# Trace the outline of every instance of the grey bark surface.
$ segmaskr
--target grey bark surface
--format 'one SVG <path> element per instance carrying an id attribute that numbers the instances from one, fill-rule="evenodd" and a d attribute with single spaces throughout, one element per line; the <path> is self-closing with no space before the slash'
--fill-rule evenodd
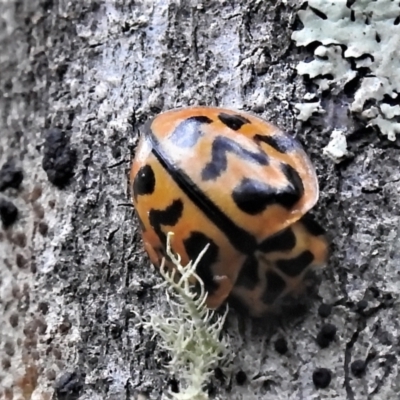
<path id="1" fill-rule="evenodd" d="M 400 391 L 399 362 L 400 325 L 399 314 L 399 244 L 400 172 L 399 141 L 390 144 L 376 132 L 363 128 L 342 111 L 347 98 L 334 95 L 325 99 L 330 113 L 321 119 L 302 125 L 296 122 L 294 107 L 304 92 L 304 82 L 295 72 L 296 63 L 311 53 L 297 50 L 289 38 L 295 23 L 296 1 L 130 1 L 4 0 L 0 4 L 0 167 L 10 158 L 23 170 L 24 178 L 19 189 L 9 188 L 0 193 L 0 198 L 14 202 L 20 213 L 16 224 L 0 230 L 0 395 L 2 399 L 136 399 L 141 392 L 154 400 L 179 383 L 179 376 L 172 377 L 164 367 L 168 355 L 159 350 L 151 332 L 138 327 L 136 314 L 165 307 L 164 293 L 152 287 L 161 280 L 153 271 L 141 247 L 137 221 L 130 206 L 127 172 L 141 125 L 162 110 L 194 104 L 216 105 L 253 111 L 300 138 L 315 163 L 322 192 L 315 214 L 327 229 L 333 244 L 328 267 L 323 271 L 318 297 L 306 314 L 265 335 L 254 329 L 253 323 L 230 314 L 226 326 L 236 357 L 224 380 L 217 377 L 210 383 L 210 398 L 231 399 L 398 399 Z M 46 132 L 56 127 L 65 133 L 78 157 L 74 175 L 67 186 L 60 188 L 50 182 L 42 164 Z M 322 149 L 329 141 L 329 131 L 339 123 L 353 133 L 348 138 L 352 156 L 338 166 L 322 156 Z M 336 338 L 327 348 L 321 349 L 315 339 L 322 325 L 332 322 L 337 328 Z M 330 369 L 333 382 L 325 389 L 316 389 L 311 376 L 318 366 Z M 349 368 L 353 361 L 368 358 L 366 372 L 358 379 Z M 273 348 L 277 338 L 284 336 L 290 350 L 283 356 Z M 332 314 L 323 320 L 316 312 L 321 302 L 332 304 Z M 240 386 L 235 377 L 242 370 L 248 379 Z"/>

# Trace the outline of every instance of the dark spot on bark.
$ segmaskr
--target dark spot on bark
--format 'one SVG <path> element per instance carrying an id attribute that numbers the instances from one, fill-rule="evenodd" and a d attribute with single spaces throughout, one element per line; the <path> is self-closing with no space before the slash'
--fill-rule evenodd
<path id="1" fill-rule="evenodd" d="M 18 326 L 19 320 L 19 315 L 16 313 L 12 313 L 9 318 L 9 322 L 12 327 L 15 328 Z"/>
<path id="2" fill-rule="evenodd" d="M 45 214 L 44 207 L 39 204 L 34 204 L 33 206 L 33 210 L 36 215 L 39 219 L 43 219 Z"/>
<path id="3" fill-rule="evenodd" d="M 85 375 L 78 372 L 67 372 L 62 375 L 57 381 L 55 385 L 55 393 L 58 400 L 74 400 L 78 399 L 81 391 L 84 385 L 84 381 Z"/>
<path id="4" fill-rule="evenodd" d="M 331 371 L 325 368 L 319 368 L 314 371 L 314 372 L 312 377 L 314 385 L 318 388 L 324 389 L 325 388 L 330 384 L 331 380 Z"/>
<path id="5" fill-rule="evenodd" d="M 15 352 L 15 348 L 13 342 L 11 341 L 6 341 L 4 344 L 4 345 L 3 349 L 6 354 L 11 357 L 14 356 Z"/>
<path id="6" fill-rule="evenodd" d="M 8 188 L 13 188 L 18 189 L 23 180 L 23 173 L 21 169 L 15 165 L 14 161 L 11 159 L 4 163 L 0 170 L 0 191 L 4 191 Z"/>
<path id="7" fill-rule="evenodd" d="M 71 322 L 66 318 L 65 318 L 63 322 L 60 323 L 58 327 L 58 331 L 62 334 L 67 334 L 70 330 L 72 326 Z"/>
<path id="8" fill-rule="evenodd" d="M 223 383 L 226 379 L 226 375 L 225 377 L 224 373 L 220 367 L 216 367 L 214 371 L 214 375 L 216 379 Z"/>
<path id="9" fill-rule="evenodd" d="M 362 377 L 365 373 L 367 365 L 367 363 L 363 360 L 356 360 L 352 362 L 350 367 L 352 372 L 354 376 L 358 378 Z"/>
<path id="10" fill-rule="evenodd" d="M 23 248 L 26 246 L 27 242 L 27 238 L 25 233 L 21 232 L 17 232 L 13 237 L 13 243 L 14 243 L 18 246 L 22 248 Z"/>
<path id="11" fill-rule="evenodd" d="M 46 302 L 39 302 L 38 306 L 38 310 L 44 315 L 46 315 L 48 312 L 49 308 L 49 304 Z"/>
<path id="12" fill-rule="evenodd" d="M 319 306 L 318 311 L 318 313 L 321 318 L 326 318 L 331 314 L 332 310 L 332 305 L 323 303 Z"/>
<path id="13" fill-rule="evenodd" d="M 17 220 L 18 216 L 18 210 L 17 208 L 12 202 L 5 199 L 0 199 L 0 217 L 3 224 L 4 228 L 8 228 L 10 226 Z"/>
<path id="14" fill-rule="evenodd" d="M 356 310 L 360 315 L 364 314 L 364 313 L 368 307 L 368 301 L 363 299 L 364 300 L 360 300 L 356 305 Z"/>
<path id="15" fill-rule="evenodd" d="M 247 380 L 247 376 L 245 372 L 241 370 L 236 375 L 236 381 L 238 385 L 243 385 Z"/>
<path id="16" fill-rule="evenodd" d="M 276 350 L 279 354 L 284 355 L 286 352 L 287 354 L 288 348 L 287 341 L 282 337 L 276 340 L 274 344 L 275 352 Z"/>
<path id="17" fill-rule="evenodd" d="M 49 226 L 48 228 L 48 224 L 44 222 L 40 222 L 38 225 L 38 228 L 39 232 L 42 236 L 46 236 L 48 232 Z"/>
<path id="18" fill-rule="evenodd" d="M 16 256 L 16 263 L 18 267 L 18 268 L 23 269 L 27 266 L 28 261 L 26 259 L 22 254 L 18 253 Z"/>
<path id="19" fill-rule="evenodd" d="M 56 69 L 56 73 L 60 81 L 61 80 L 62 80 L 64 76 L 68 69 L 68 63 L 62 63 L 58 65 L 57 65 Z"/>
<path id="20" fill-rule="evenodd" d="M 8 358 L 2 358 L 2 362 L 1 364 L 3 368 L 4 371 L 7 371 L 11 366 L 11 360 Z M 12 391 L 12 389 L 10 389 L 6 388 L 5 390 L 4 388 L 4 394 L 6 397 L 7 399 L 7 392 L 8 390 Z M 11 399 L 12 399 L 13 394 L 11 392 L 9 395 L 10 400 Z"/>
<path id="21" fill-rule="evenodd" d="M 327 348 L 329 345 L 334 339 L 336 334 L 337 328 L 332 324 L 324 324 L 318 334 L 316 340 L 318 344 L 321 348 Z"/>
<path id="22" fill-rule="evenodd" d="M 76 150 L 71 148 L 69 136 L 59 129 L 52 129 L 47 132 L 44 144 L 42 166 L 47 175 L 49 181 L 56 186 L 61 189 L 67 186 L 74 174 L 74 170 L 77 160 L 77 155 Z"/>

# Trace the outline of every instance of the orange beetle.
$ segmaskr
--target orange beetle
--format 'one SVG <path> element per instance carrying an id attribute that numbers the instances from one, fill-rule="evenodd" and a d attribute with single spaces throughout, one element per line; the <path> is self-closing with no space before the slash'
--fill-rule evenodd
<path id="1" fill-rule="evenodd" d="M 316 203 L 319 195 L 317 178 L 312 164 L 302 147 L 294 138 L 263 120 L 247 113 L 212 107 L 193 107 L 168 111 L 156 117 L 147 127 L 139 142 L 130 175 L 134 205 L 141 224 L 145 248 L 153 264 L 159 266 L 165 254 L 166 236 L 171 230 L 175 234 L 172 241 L 172 250 L 181 255 L 183 264 L 195 259 L 208 243 L 209 247 L 197 268 L 197 273 L 202 279 L 208 292 L 207 305 L 211 308 L 217 308 L 227 300 L 242 307 L 252 316 L 259 317 L 272 310 L 279 300 L 299 293 L 306 287 L 309 272 L 325 263 L 327 256 L 327 243 L 322 229 L 307 213 Z M 173 268 L 172 263 L 167 260 L 167 267 Z"/>

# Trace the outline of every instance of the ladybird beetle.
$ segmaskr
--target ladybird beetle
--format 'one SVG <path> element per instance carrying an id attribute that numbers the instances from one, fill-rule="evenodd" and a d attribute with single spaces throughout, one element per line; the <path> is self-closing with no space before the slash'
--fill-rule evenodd
<path id="1" fill-rule="evenodd" d="M 145 248 L 153 264 L 159 267 L 166 254 L 166 236 L 169 231 L 175 232 L 171 246 L 173 251 L 181 255 L 183 264 L 194 260 L 208 243 L 208 249 L 197 267 L 197 272 L 203 281 L 208 294 L 207 306 L 216 309 L 227 300 L 232 304 L 242 306 L 252 317 L 260 317 L 273 310 L 279 299 L 294 297 L 306 289 L 310 271 L 325 263 L 327 255 L 327 243 L 323 230 L 307 213 L 317 202 L 319 194 L 318 182 L 313 165 L 297 140 L 265 121 L 247 113 L 212 107 L 193 107 L 173 110 L 161 114 L 149 123 L 140 139 L 131 170 L 130 177 L 133 202 L 140 222 Z M 167 257 L 166 262 L 168 268 L 174 267 Z"/>

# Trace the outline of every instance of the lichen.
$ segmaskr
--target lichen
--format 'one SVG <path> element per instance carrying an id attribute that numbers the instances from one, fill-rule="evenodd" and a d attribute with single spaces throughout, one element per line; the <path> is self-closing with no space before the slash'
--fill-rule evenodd
<path id="1" fill-rule="evenodd" d="M 332 159 L 335 163 L 339 163 L 345 158 L 348 153 L 347 148 L 347 142 L 345 134 L 339 130 L 334 130 L 331 134 L 330 142 L 328 144 L 323 150 L 323 153 Z"/>
<path id="2" fill-rule="evenodd" d="M 350 107 L 351 111 L 360 115 L 366 119 L 368 125 L 373 125 L 379 128 L 383 134 L 387 135 L 389 140 L 395 140 L 396 134 L 400 132 L 400 126 L 398 122 L 400 115 L 400 107 L 393 106 L 393 102 L 397 102 L 400 89 L 400 76 L 399 72 L 400 62 L 400 32 L 399 1 L 385 0 L 356 0 L 352 2 L 341 0 L 332 1 L 320 0 L 309 0 L 305 8 L 300 10 L 298 14 L 304 28 L 293 33 L 292 38 L 298 46 L 305 46 L 315 42 L 321 43 L 314 52 L 315 60 L 309 63 L 301 62 L 297 68 L 298 72 L 303 75 L 309 75 L 315 82 L 321 91 L 334 88 L 343 89 L 344 85 L 351 80 L 358 74 L 361 76 L 361 83 L 355 94 L 354 100 Z M 360 75 L 361 67 L 364 72 Z"/>
<path id="3" fill-rule="evenodd" d="M 298 116 L 297 117 L 299 120 L 306 121 L 315 113 L 319 113 L 321 114 L 325 113 L 325 112 L 321 105 L 320 101 L 316 101 L 318 102 L 296 103 L 295 107 L 299 112 Z"/>
<path id="4" fill-rule="evenodd" d="M 201 252 L 195 261 L 183 266 L 179 255 L 173 253 L 170 246 L 171 237 L 174 235 L 170 232 L 167 236 L 167 255 L 177 268 L 170 272 L 165 266 L 165 258 L 159 270 L 165 281 L 157 287 L 165 288 L 168 306 L 168 315 L 164 315 L 157 312 L 150 313 L 148 317 L 141 320 L 141 325 L 152 330 L 159 339 L 158 344 L 162 349 L 167 351 L 172 356 L 168 366 L 172 374 L 179 378 L 181 384 L 179 393 L 170 392 L 164 397 L 179 400 L 207 400 L 208 396 L 204 389 L 205 384 L 209 379 L 215 368 L 227 364 L 230 358 L 229 351 L 229 344 L 226 337 L 222 336 L 222 330 L 228 310 L 222 315 L 218 315 L 213 311 L 209 310 L 206 305 L 207 294 L 202 280 L 196 273 L 196 267 L 206 251 L 208 246 Z M 199 290 L 194 290 L 193 279 L 198 282 Z"/>

